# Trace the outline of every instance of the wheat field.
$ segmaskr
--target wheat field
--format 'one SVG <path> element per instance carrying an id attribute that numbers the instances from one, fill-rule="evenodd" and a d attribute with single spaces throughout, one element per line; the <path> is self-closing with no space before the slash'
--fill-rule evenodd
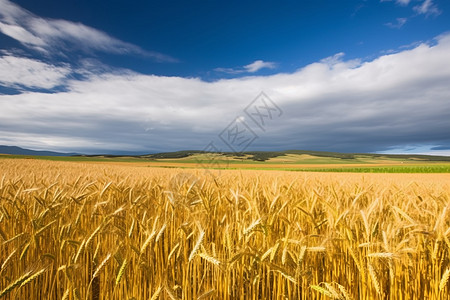
<path id="1" fill-rule="evenodd" d="M 203 170 L 152 168 L 139 164 L 107 164 L 4 159 L 0 163 L 0 299 L 314 299 L 449 299 L 450 250 L 450 174 L 344 174 L 235 170 L 207 173 Z"/>

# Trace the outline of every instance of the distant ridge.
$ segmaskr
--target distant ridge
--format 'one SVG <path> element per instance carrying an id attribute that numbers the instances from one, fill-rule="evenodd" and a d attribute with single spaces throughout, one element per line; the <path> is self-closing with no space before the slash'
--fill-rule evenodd
<path id="1" fill-rule="evenodd" d="M 300 150 L 287 150 L 285 151 L 248 151 L 240 153 L 228 152 L 219 152 L 220 155 L 239 157 L 248 156 L 247 159 L 257 161 L 265 161 L 271 158 L 285 156 L 289 154 L 306 155 L 310 155 L 320 157 L 333 158 L 337 158 L 345 160 L 351 160 L 358 156 L 366 156 L 376 158 L 386 157 L 390 158 L 407 159 L 417 159 L 427 161 L 450 161 L 450 156 L 439 156 L 415 154 L 387 154 L 365 153 L 351 153 L 329 152 L 322 151 Z M 166 152 L 138 156 L 136 157 L 155 159 L 164 159 L 183 158 L 202 153 L 206 153 L 205 151 L 193 150 L 184 150 L 186 151 Z"/>
<path id="2" fill-rule="evenodd" d="M 64 153 L 49 151 L 39 151 L 27 149 L 15 146 L 8 146 L 0 145 L 0 154 L 20 155 L 24 155 L 45 156 L 69 156 L 76 155 L 76 153 Z"/>
<path id="3" fill-rule="evenodd" d="M 345 160 L 352 160 L 362 156 L 376 158 L 381 158 L 386 157 L 386 158 L 409 159 L 427 161 L 450 161 L 450 156 L 439 156 L 415 154 L 387 154 L 365 153 L 345 153 L 320 151 L 302 150 L 287 150 L 285 151 L 246 151 L 241 153 L 229 152 L 217 152 L 217 154 L 227 157 L 241 157 L 247 160 L 260 161 L 265 161 L 276 157 L 285 156 L 289 154 L 306 155 L 327 158 L 335 158 Z M 86 157 L 107 157 L 111 158 L 122 157 L 130 157 L 148 159 L 173 159 L 188 158 L 196 154 L 211 153 L 199 150 L 181 150 L 183 151 L 163 152 L 151 154 L 139 155 L 80 155 Z"/>
<path id="4" fill-rule="evenodd" d="M 350 161 L 362 156 L 376 158 L 390 158 L 427 161 L 450 161 L 450 156 L 440 156 L 413 154 L 387 154 L 365 153 L 345 153 L 304 150 L 287 150 L 285 151 L 248 151 L 240 153 L 228 152 L 219 152 L 216 154 L 226 157 L 239 157 L 243 159 L 255 161 L 265 161 L 276 157 L 285 156 L 290 154 L 305 155 L 309 155 L 317 157 L 342 159 Z M 169 152 L 164 152 L 140 155 L 131 154 L 101 154 L 89 155 L 74 153 L 64 153 L 49 151 L 39 151 L 21 148 L 16 146 L 6 146 L 0 145 L 0 154 L 39 156 L 57 156 L 61 157 L 66 156 L 91 157 L 119 158 L 128 158 L 148 159 L 152 160 L 159 159 L 173 159 L 188 158 L 195 155 L 208 152 L 198 150 L 188 150 Z"/>

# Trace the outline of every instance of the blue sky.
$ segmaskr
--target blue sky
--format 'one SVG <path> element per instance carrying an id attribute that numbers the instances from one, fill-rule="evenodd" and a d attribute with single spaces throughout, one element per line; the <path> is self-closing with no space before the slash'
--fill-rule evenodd
<path id="1" fill-rule="evenodd" d="M 237 117 L 259 137 L 248 146 L 248 150 L 308 149 L 329 151 L 426 153 L 450 155 L 450 67 L 450 0 L 330 1 L 136 1 L 18 1 L 0 0 L 0 144 L 48 150 L 92 153 L 111 152 L 147 152 L 205 148 L 213 140 L 222 151 L 230 150 L 219 134 Z M 245 115 L 244 108 L 263 91 L 284 113 L 262 130 Z"/>

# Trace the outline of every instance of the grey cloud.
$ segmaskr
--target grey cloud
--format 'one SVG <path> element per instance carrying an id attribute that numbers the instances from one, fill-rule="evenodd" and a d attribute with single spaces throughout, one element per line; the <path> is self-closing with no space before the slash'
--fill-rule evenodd
<path id="1" fill-rule="evenodd" d="M 432 147 L 431 150 L 450 150 L 450 141 L 448 141 L 448 145 L 444 146 L 440 146 Z"/>

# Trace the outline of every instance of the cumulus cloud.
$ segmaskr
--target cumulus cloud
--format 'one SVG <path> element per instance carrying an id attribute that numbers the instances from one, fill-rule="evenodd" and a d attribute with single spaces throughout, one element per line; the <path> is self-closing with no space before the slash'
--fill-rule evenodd
<path id="1" fill-rule="evenodd" d="M 244 119 L 260 137 L 249 149 L 306 149 L 355 152 L 380 151 L 412 145 L 430 145 L 430 147 L 450 147 L 450 86 L 450 34 L 439 37 L 436 41 L 364 62 L 345 61 L 341 53 L 290 73 L 282 73 L 269 76 L 251 76 L 207 82 L 197 78 L 150 76 L 132 73 L 90 75 L 89 80 L 72 80 L 67 83 L 67 91 L 51 94 L 32 92 L 16 95 L 0 95 L 0 144 L 12 144 L 20 146 L 71 152 L 105 152 L 109 150 L 146 151 L 163 151 L 185 149 L 202 149 L 238 116 L 244 116 L 243 109 L 263 90 L 284 112 L 280 119 L 272 122 L 264 133 L 248 120 Z M 229 150 L 222 143 L 221 150 Z"/>
<path id="2" fill-rule="evenodd" d="M 266 68 L 269 69 L 275 69 L 277 65 L 276 63 L 272 62 L 266 62 L 262 60 L 257 60 L 249 64 L 242 67 L 234 68 L 216 68 L 215 71 L 220 72 L 231 74 L 251 73 L 255 73 L 261 70 Z"/>
<path id="3" fill-rule="evenodd" d="M 132 54 L 150 57 L 158 61 L 164 61 L 173 62 L 177 60 L 161 53 L 144 50 L 137 46 L 117 39 L 101 31 L 83 24 L 62 20 L 58 20 L 39 17 L 24 9 L 8 0 L 0 0 L 0 32 L 16 40 L 26 47 L 49 54 L 57 53 L 56 49 L 65 50 L 69 50 L 77 49 L 85 52 L 98 51 L 116 54 Z"/>
<path id="4" fill-rule="evenodd" d="M 33 88 L 50 89 L 63 83 L 64 79 L 71 71 L 70 67 L 66 66 L 57 66 L 49 64 L 33 59 L 13 56 L 11 55 L 7 55 L 3 56 L 0 56 L 0 84 L 8 87 L 21 89 L 22 87 Z"/>

